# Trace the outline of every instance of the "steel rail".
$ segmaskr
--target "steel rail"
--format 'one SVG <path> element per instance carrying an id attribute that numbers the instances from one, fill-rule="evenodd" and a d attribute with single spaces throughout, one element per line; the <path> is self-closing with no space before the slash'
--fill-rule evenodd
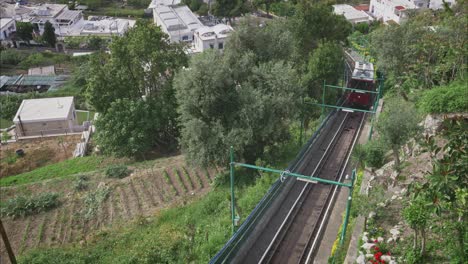
<path id="1" fill-rule="evenodd" d="M 283 228 L 291 215 L 302 196 L 305 191 L 308 187 L 310 183 L 307 182 L 304 186 L 300 193 L 298 197 L 289 211 L 284 220 L 281 224 L 272 240 L 269 244 L 265 251 L 260 260 L 259 263 L 264 263 L 265 259 L 271 250 L 279 235 L 282 232 Z M 337 136 L 342 130 L 341 128 L 347 119 L 349 113 L 346 113 L 346 114 L 344 118 L 329 144 L 328 145 L 325 151 L 320 160 L 316 166 L 312 174 L 313 175 L 317 170 L 323 160 L 323 159 L 327 154 L 331 146 L 334 142 Z"/>
<path id="2" fill-rule="evenodd" d="M 316 234 L 311 247 L 307 254 L 307 257 L 304 263 L 308 264 L 312 260 L 312 256 L 315 251 L 315 248 L 320 237 L 321 237 L 321 233 L 327 219 L 332 205 L 334 201 L 335 197 L 338 192 L 338 190 L 339 186 L 335 186 L 332 188 L 334 188 L 332 196 L 329 203 L 328 202 L 327 208 L 321 222 L 320 223 L 319 228 Z M 353 143 L 349 149 L 346 160 L 342 167 L 341 173 L 338 180 L 340 183 L 342 179 L 345 172 L 354 147 L 359 137 L 360 132 L 363 126 L 364 121 L 366 117 L 366 114 L 364 113 L 357 131 L 354 137 Z"/>

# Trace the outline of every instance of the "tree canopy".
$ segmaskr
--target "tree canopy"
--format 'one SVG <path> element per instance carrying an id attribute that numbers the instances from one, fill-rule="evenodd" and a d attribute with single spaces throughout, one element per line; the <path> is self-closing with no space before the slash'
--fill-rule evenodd
<path id="1" fill-rule="evenodd" d="M 33 39 L 32 32 L 33 34 L 33 26 L 31 23 L 27 22 L 22 22 L 18 21 L 17 23 L 16 21 L 16 30 L 17 34 L 20 39 L 29 43 L 29 41 Z"/>
<path id="2" fill-rule="evenodd" d="M 111 54 L 101 53 L 91 59 L 90 66 L 90 75 L 87 81 L 87 100 L 94 108 L 102 114 L 102 121 L 97 123 L 98 143 L 102 146 L 103 150 L 118 155 L 130 155 L 147 150 L 154 145 L 174 146 L 178 135 L 176 103 L 172 86 L 172 81 L 175 71 L 186 64 L 187 59 L 181 46 L 170 43 L 167 37 L 160 29 L 153 24 L 139 21 L 136 25 L 123 36 L 114 38 L 110 46 Z M 119 110 L 136 119 L 128 122 L 125 124 L 115 119 Z M 150 106 L 152 111 L 142 115 L 143 111 L 147 111 Z M 148 122 L 150 124 L 139 126 L 144 122 Z"/>
<path id="3" fill-rule="evenodd" d="M 229 146 L 234 146 L 238 157 L 252 163 L 263 154 L 265 148 L 287 140 L 289 136 L 288 120 L 294 116 L 301 91 L 298 84 L 298 75 L 291 65 L 283 61 L 272 61 L 256 63 L 254 54 L 249 50 L 233 64 L 229 57 L 212 50 L 197 56 L 192 59 L 188 68 L 178 73 L 175 80 L 181 125 L 181 145 L 189 160 L 196 164 L 204 166 L 212 164 L 226 164 Z M 234 69 L 244 69 L 240 75 Z"/>
<path id="4" fill-rule="evenodd" d="M 56 41 L 55 29 L 52 24 L 48 21 L 47 20 L 44 26 L 44 31 L 42 37 L 45 43 L 46 42 L 49 46 L 54 47 L 55 47 Z"/>
<path id="5" fill-rule="evenodd" d="M 384 142 L 387 143 L 390 148 L 392 148 L 395 160 L 395 168 L 399 169 L 399 165 L 400 161 L 399 156 L 399 148 L 418 131 L 420 119 L 414 105 L 399 98 L 391 98 L 385 102 L 384 110 L 379 117 L 376 127 Z"/>
<path id="6" fill-rule="evenodd" d="M 446 84 L 458 78 L 462 78 L 466 71 L 466 20 L 464 15 L 457 15 L 442 13 L 435 14 L 431 11 L 426 11 L 412 18 L 407 22 L 398 26 L 388 26 L 377 29 L 371 35 L 371 51 L 377 61 L 377 67 L 386 73 L 389 86 L 399 85 L 402 90 L 406 93 L 415 88 L 430 88 L 434 86 Z"/>

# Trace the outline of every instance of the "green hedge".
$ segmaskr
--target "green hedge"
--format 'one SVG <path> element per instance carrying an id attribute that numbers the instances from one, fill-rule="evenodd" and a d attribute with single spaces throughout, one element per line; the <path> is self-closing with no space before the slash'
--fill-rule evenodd
<path id="1" fill-rule="evenodd" d="M 442 86 L 434 88 L 423 93 L 421 98 L 418 103 L 419 107 L 423 112 L 428 113 L 441 113 L 464 112 L 468 112 L 468 87 L 464 81 L 458 81 L 446 86 Z"/>

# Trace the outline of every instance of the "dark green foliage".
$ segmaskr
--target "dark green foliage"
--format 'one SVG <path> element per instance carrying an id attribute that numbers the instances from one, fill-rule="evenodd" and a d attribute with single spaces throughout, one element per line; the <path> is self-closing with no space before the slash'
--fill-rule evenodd
<path id="1" fill-rule="evenodd" d="M 197 12 L 200 16 L 204 16 L 208 15 L 209 11 L 209 7 L 208 4 L 204 3 L 202 3 Z"/>
<path id="2" fill-rule="evenodd" d="M 239 16 L 246 13 L 251 9 L 249 4 L 251 4 L 246 0 L 217 0 L 212 6 L 212 14 L 218 17 L 231 19 L 231 18 Z"/>
<path id="3" fill-rule="evenodd" d="M 32 32 L 33 34 L 33 27 L 31 23 L 27 22 L 23 22 L 17 21 L 16 24 L 16 32 L 18 36 L 20 39 L 29 43 L 29 41 L 33 39 Z"/>
<path id="4" fill-rule="evenodd" d="M 434 14 L 431 10 L 419 14 L 400 26 L 381 27 L 371 33 L 371 52 L 375 56 L 378 68 L 386 73 L 386 86 L 397 90 L 401 93 L 408 94 L 411 90 L 420 88 L 425 89 L 449 83 L 454 80 L 463 78 L 466 73 L 466 47 L 465 43 L 466 29 L 466 22 L 465 15 L 450 15 L 439 13 Z"/>
<path id="5" fill-rule="evenodd" d="M 183 0 L 183 3 L 188 6 L 191 10 L 191 11 L 196 12 L 200 9 L 203 3 L 203 0 Z"/>
<path id="6" fill-rule="evenodd" d="M 341 46 L 337 43 L 331 42 L 325 42 L 320 44 L 316 49 L 311 52 L 307 67 L 307 71 L 304 77 L 304 82 L 307 86 L 308 95 L 313 98 L 320 98 L 322 93 L 323 87 L 322 88 L 324 82 L 329 85 L 333 85 L 337 84 L 338 80 L 342 76 L 344 64 L 343 63 L 343 54 Z M 332 104 L 337 100 L 333 95 L 334 90 L 330 89 L 326 92 L 329 99 L 330 99 Z"/>
<path id="7" fill-rule="evenodd" d="M 30 215 L 39 213 L 45 211 L 49 210 L 58 206 L 60 202 L 58 199 L 60 194 L 54 193 L 42 193 L 37 195 L 29 196 L 25 196 L 21 195 L 7 200 L 1 207 L 1 215 L 4 216 L 16 217 Z"/>
<path id="8" fill-rule="evenodd" d="M 271 12 L 276 15 L 282 17 L 290 17 L 294 15 L 296 9 L 295 8 L 295 4 L 290 1 L 279 1 L 281 2 L 276 2 L 271 5 Z"/>
<path id="9" fill-rule="evenodd" d="M 152 0 L 128 0 L 127 3 L 130 6 L 137 8 L 147 8 L 151 1 Z"/>
<path id="10" fill-rule="evenodd" d="M 121 156 L 134 156 L 143 157 L 146 151 L 157 145 L 169 149 L 175 146 L 178 129 L 176 121 L 176 102 L 172 85 L 174 71 L 185 64 L 187 59 L 181 46 L 169 43 L 166 34 L 153 24 L 139 20 L 135 26 L 122 37 L 115 38 L 110 46 L 111 54 L 101 53 L 91 59 L 90 75 L 87 81 L 87 95 L 88 101 L 96 110 L 102 114 L 97 123 L 97 142 L 105 152 Z"/>
<path id="11" fill-rule="evenodd" d="M 383 166 L 385 161 L 385 154 L 387 150 L 384 145 L 384 144 L 379 141 L 375 140 L 374 140 L 367 143 L 363 146 L 364 150 L 364 161 L 366 165 L 366 166 L 374 168 L 379 168 Z"/>
<path id="12" fill-rule="evenodd" d="M 281 1 L 279 0 L 254 0 L 253 3 L 253 5 L 257 8 L 264 8 L 267 14 L 268 16 L 269 14 L 271 5 L 275 3 L 277 3 Z"/>
<path id="13" fill-rule="evenodd" d="M 110 178 L 116 178 L 121 179 L 126 177 L 132 172 L 124 165 L 112 165 L 107 168 L 105 172 L 106 176 Z"/>
<path id="14" fill-rule="evenodd" d="M 359 23 L 354 26 L 354 28 L 355 30 L 361 32 L 362 34 L 366 34 L 369 33 L 369 28 L 370 28 L 368 23 Z"/>
<path id="15" fill-rule="evenodd" d="M 292 25 L 291 31 L 292 29 L 296 44 L 296 61 L 299 63 L 305 63 L 307 61 L 309 53 L 316 48 L 323 42 L 345 42 L 352 30 L 352 26 L 344 17 L 333 14 L 331 6 L 327 6 L 323 4 L 314 4 L 304 1 L 297 5 L 295 16 L 291 17 Z"/>
<path id="16" fill-rule="evenodd" d="M 390 98 L 385 101 L 384 109 L 378 120 L 376 127 L 381 136 L 382 141 L 390 148 L 392 149 L 395 163 L 395 168 L 399 169 L 400 162 L 399 157 L 399 148 L 418 132 L 419 126 L 420 118 L 413 104 L 405 101 L 399 98 Z"/>
<path id="17" fill-rule="evenodd" d="M 106 113 L 99 117 L 95 124 L 97 129 L 96 140 L 105 153 L 114 154 L 117 156 L 131 156 L 142 157 L 154 144 L 156 136 L 153 132 L 158 130 L 160 122 L 157 109 L 151 108 L 151 105 L 142 100 L 137 101 L 133 101 L 129 99 L 117 99 L 111 106 Z"/>
<path id="18" fill-rule="evenodd" d="M 175 84 L 180 105 L 179 110 L 182 125 L 181 138 L 181 145 L 191 161 L 199 165 L 206 166 L 213 163 L 226 165 L 227 151 L 231 145 L 235 146 L 239 158 L 244 158 L 248 163 L 252 163 L 262 155 L 266 146 L 271 146 L 289 139 L 288 119 L 294 116 L 299 93 L 297 75 L 290 65 L 283 62 L 268 62 L 255 66 L 251 53 L 239 59 L 236 64 L 228 62 L 230 58 L 214 51 L 204 53 L 199 56 L 194 57 L 188 70 L 183 71 L 176 77 Z M 238 76 L 232 74 L 232 68 L 243 68 L 243 73 Z M 202 83 L 198 76 L 204 76 Z"/>
<path id="19" fill-rule="evenodd" d="M 57 40 L 55 33 L 55 29 L 52 24 L 48 21 L 47 20 L 44 26 L 44 31 L 42 37 L 43 41 L 49 45 L 51 47 L 55 47 Z"/>
<path id="20" fill-rule="evenodd" d="M 458 81 L 446 86 L 440 86 L 424 92 L 423 96 L 419 100 L 418 104 L 422 111 L 426 113 L 441 113 L 464 112 L 468 112 L 468 85 L 462 81 Z"/>
<path id="21" fill-rule="evenodd" d="M 40 66 L 45 66 L 53 64 L 58 64 L 70 61 L 70 56 L 65 54 L 61 54 L 49 52 L 45 52 L 41 53 L 34 53 L 30 55 L 20 63 L 21 68 L 26 69 L 33 67 Z"/>
<path id="22" fill-rule="evenodd" d="M 1 50 L 0 60 L 0 64 L 5 65 L 17 65 L 25 59 L 28 55 L 22 52 L 18 51 L 14 49 L 7 49 L 5 50 Z"/>

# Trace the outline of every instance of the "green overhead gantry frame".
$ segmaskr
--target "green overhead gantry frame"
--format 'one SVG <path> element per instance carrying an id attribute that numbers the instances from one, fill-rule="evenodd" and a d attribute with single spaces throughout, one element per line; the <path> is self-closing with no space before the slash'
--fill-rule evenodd
<path id="1" fill-rule="evenodd" d="M 318 103 L 306 102 L 303 99 L 303 104 L 318 106 L 322 108 L 322 118 L 324 115 L 325 108 L 331 108 L 340 109 L 344 111 L 353 112 L 361 112 L 373 114 L 372 115 L 371 125 L 369 133 L 369 140 L 372 138 L 373 128 L 375 116 L 380 98 L 382 97 L 383 78 L 377 78 L 375 82 L 378 82 L 377 89 L 376 91 L 372 91 L 342 86 L 328 85 L 324 82 L 322 91 L 322 103 Z M 372 110 L 367 110 L 342 106 L 338 105 L 331 105 L 325 103 L 325 96 L 327 88 L 338 89 L 345 91 L 350 91 L 355 92 L 375 94 L 376 96 L 374 101 L 372 105 L 373 106 Z M 301 129 L 301 142 L 302 140 L 302 127 Z"/>
<path id="2" fill-rule="evenodd" d="M 280 170 L 257 166 L 243 163 L 239 163 L 234 161 L 234 151 L 232 145 L 230 148 L 230 180 L 231 202 L 231 209 L 232 231 L 233 235 L 236 231 L 236 226 L 239 219 L 236 215 L 235 205 L 234 178 L 235 166 L 237 166 L 252 169 L 279 174 L 282 179 L 283 179 L 287 176 L 312 182 L 313 183 L 319 183 L 330 184 L 343 187 L 347 187 L 349 191 L 346 209 L 346 213 L 343 225 L 344 225 L 340 240 L 340 244 L 342 244 L 344 240 L 346 233 L 347 225 L 349 218 L 350 210 L 355 179 L 356 177 L 356 169 L 353 169 L 351 179 L 351 183 L 344 183 L 336 181 L 319 178 L 312 175 L 312 176 L 301 175 L 301 174 L 291 172 L 287 170 Z"/>

